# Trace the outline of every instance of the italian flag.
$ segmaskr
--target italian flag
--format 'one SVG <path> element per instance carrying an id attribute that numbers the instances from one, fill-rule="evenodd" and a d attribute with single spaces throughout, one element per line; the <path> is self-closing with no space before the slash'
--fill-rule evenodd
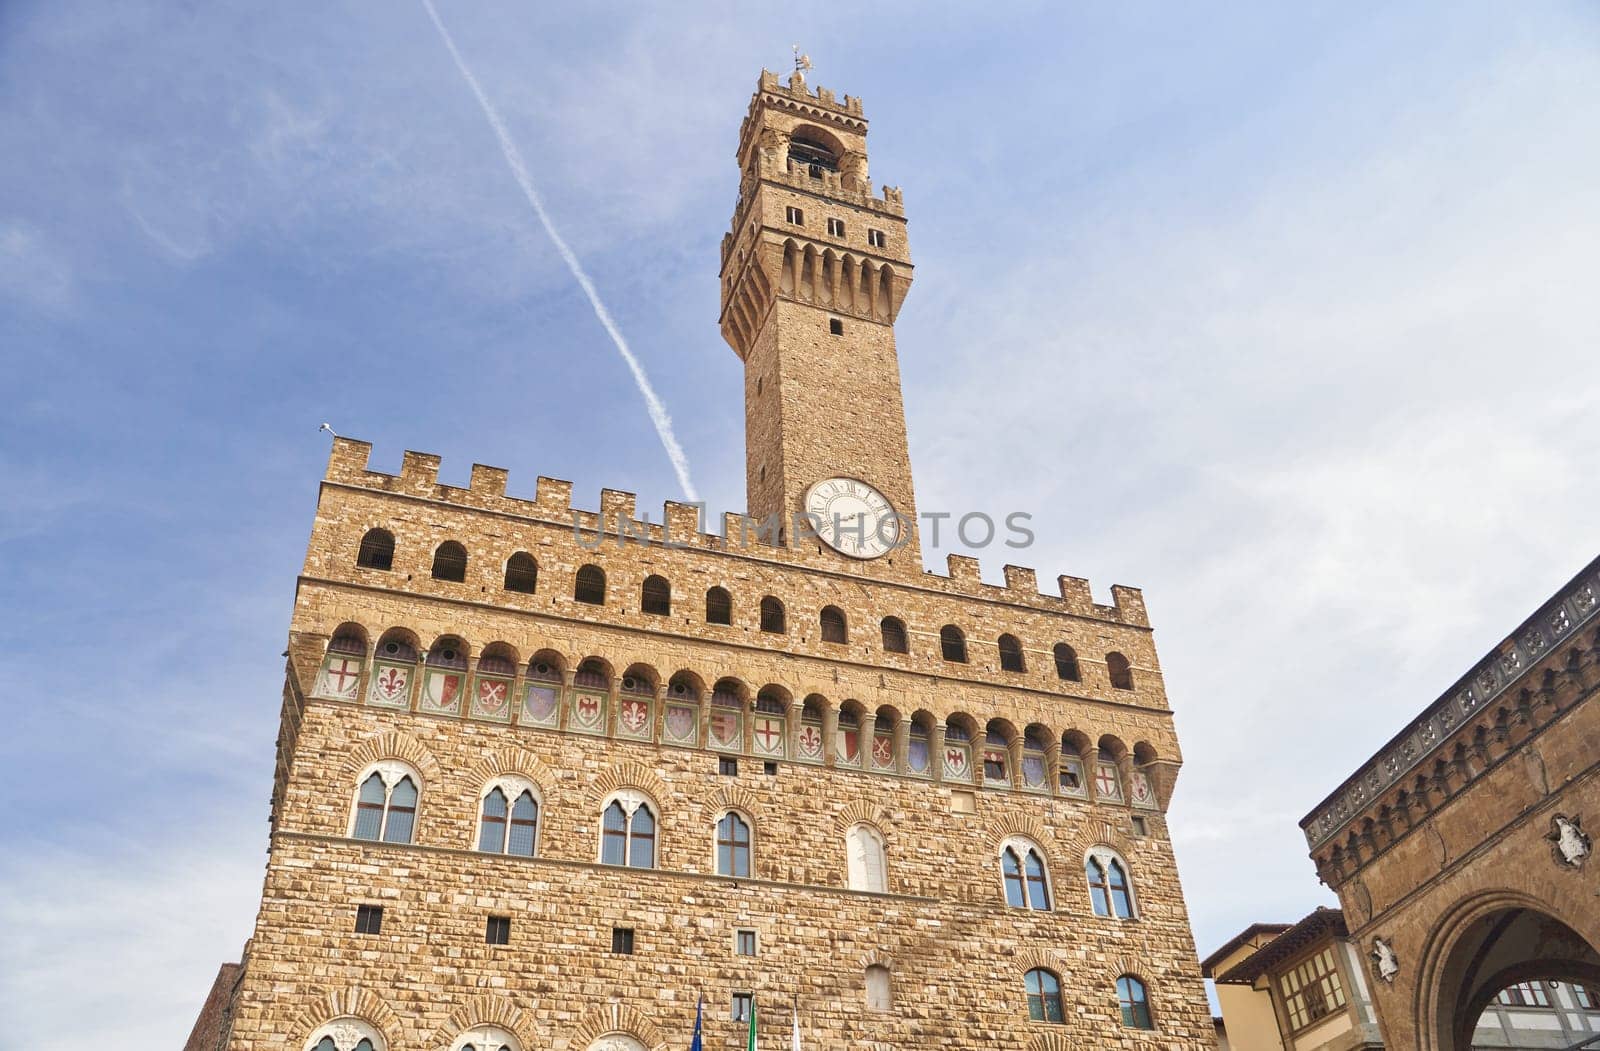
<path id="1" fill-rule="evenodd" d="M 753 997 L 749 1015 L 746 1051 L 757 1051 L 757 1008 Z"/>

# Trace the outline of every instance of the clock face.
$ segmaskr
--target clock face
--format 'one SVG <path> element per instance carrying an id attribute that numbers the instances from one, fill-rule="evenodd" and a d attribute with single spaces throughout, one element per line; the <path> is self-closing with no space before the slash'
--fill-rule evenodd
<path id="1" fill-rule="evenodd" d="M 869 484 L 855 479 L 835 477 L 816 483 L 806 493 L 805 506 L 820 539 L 841 554 L 858 559 L 877 558 L 891 551 L 900 541 L 901 521 L 885 496 Z"/>

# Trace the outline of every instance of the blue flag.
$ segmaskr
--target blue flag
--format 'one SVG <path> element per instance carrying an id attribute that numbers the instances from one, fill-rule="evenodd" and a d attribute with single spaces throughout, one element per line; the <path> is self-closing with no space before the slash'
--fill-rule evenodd
<path id="1" fill-rule="evenodd" d="M 689 1051 L 703 1051 L 702 1034 L 702 1015 L 703 997 L 697 1003 L 696 1017 L 692 1039 Z"/>

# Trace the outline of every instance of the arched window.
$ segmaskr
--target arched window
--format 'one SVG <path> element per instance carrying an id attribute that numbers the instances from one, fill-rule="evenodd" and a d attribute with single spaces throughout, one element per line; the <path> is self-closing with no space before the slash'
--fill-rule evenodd
<path id="1" fill-rule="evenodd" d="M 706 592 L 706 609 L 705 614 L 706 622 L 712 624 L 731 625 L 732 613 L 732 604 L 729 592 L 719 586 L 714 586 Z"/>
<path id="2" fill-rule="evenodd" d="M 847 626 L 844 613 L 836 607 L 831 605 L 823 608 L 820 615 L 821 637 L 823 642 L 842 644 L 847 643 Z"/>
<path id="3" fill-rule="evenodd" d="M 806 169 L 812 177 L 819 177 L 822 171 L 838 172 L 838 159 L 832 147 L 821 140 L 819 136 L 802 131 L 794 134 L 790 140 L 788 155 L 793 166 Z"/>
<path id="4" fill-rule="evenodd" d="M 667 616 L 671 611 L 671 596 L 670 585 L 664 577 L 657 575 L 650 575 L 644 581 L 641 590 L 640 608 L 644 614 Z"/>
<path id="5" fill-rule="evenodd" d="M 835 760 L 837 765 L 859 766 L 862 759 L 860 715 L 853 702 L 849 702 L 850 706 L 842 706 L 838 715 L 835 748 Z"/>
<path id="6" fill-rule="evenodd" d="M 494 782 L 483 798 L 478 847 L 480 851 L 530 857 L 535 856 L 539 815 L 539 804 L 532 787 L 519 778 L 506 777 Z"/>
<path id="7" fill-rule="evenodd" d="M 765 596 L 760 602 L 760 630 L 769 633 L 782 634 L 786 633 L 786 624 L 785 609 L 782 602 L 773 596 Z"/>
<path id="8" fill-rule="evenodd" d="M 446 541 L 438 546 L 434 555 L 431 573 L 433 579 L 454 582 L 465 582 L 468 555 L 463 545 L 454 541 Z"/>
<path id="9" fill-rule="evenodd" d="M 749 824 L 736 813 L 730 811 L 723 815 L 717 824 L 717 871 L 719 875 L 745 878 L 751 875 L 751 837 Z"/>
<path id="10" fill-rule="evenodd" d="M 1154 1028 L 1145 985 L 1141 980 L 1131 975 L 1123 975 L 1117 979 L 1116 986 L 1122 1017 L 1122 1023 L 1126 1027 L 1144 1030 L 1150 1030 Z"/>
<path id="11" fill-rule="evenodd" d="M 1008 634 L 1002 634 L 998 640 L 998 647 L 1001 669 L 1005 671 L 1016 672 L 1022 672 L 1026 670 L 1023 647 L 1020 642 L 1015 636 Z"/>
<path id="12" fill-rule="evenodd" d="M 579 568 L 575 578 L 574 599 L 578 602 L 595 605 L 605 605 L 606 578 L 603 570 L 592 564 L 587 564 Z"/>
<path id="13" fill-rule="evenodd" d="M 379 1032 L 364 1020 L 348 1016 L 333 1020 L 312 1033 L 305 1045 L 311 1051 L 384 1051 L 386 1044 Z"/>
<path id="14" fill-rule="evenodd" d="M 882 636 L 882 645 L 885 652 L 898 653 L 904 654 L 908 652 L 908 638 L 904 622 L 893 616 L 882 618 L 881 626 Z"/>
<path id="15" fill-rule="evenodd" d="M 1054 657 L 1056 673 L 1062 681 L 1081 682 L 1077 656 L 1073 648 L 1065 643 L 1058 643 L 1054 648 Z"/>
<path id="16" fill-rule="evenodd" d="M 525 552 L 517 552 L 511 556 L 506 565 L 504 581 L 504 589 L 508 591 L 527 594 L 535 594 L 538 568 L 536 561 L 531 555 Z"/>
<path id="17" fill-rule="evenodd" d="M 965 638 L 960 629 L 953 625 L 946 625 L 940 629 L 941 651 L 944 662 L 967 663 L 967 656 Z"/>
<path id="18" fill-rule="evenodd" d="M 656 817 L 651 805 L 641 794 L 633 791 L 624 791 L 616 794 L 604 808 L 602 826 L 601 862 L 605 864 L 638 868 L 653 868 L 655 859 Z"/>
<path id="19" fill-rule="evenodd" d="M 865 981 L 866 1003 L 868 1011 L 883 1012 L 892 1010 L 891 974 L 888 967 L 878 964 L 872 964 L 865 969 Z"/>
<path id="20" fill-rule="evenodd" d="M 886 868 L 884 843 L 878 832 L 869 825 L 859 824 L 852 827 L 847 834 L 847 870 L 849 889 L 878 892 L 886 892 Z"/>
<path id="21" fill-rule="evenodd" d="M 1114 916 L 1120 919 L 1132 919 L 1134 915 L 1130 883 L 1123 862 L 1109 851 L 1097 850 L 1090 854 L 1085 863 L 1085 869 L 1094 915 L 1105 917 Z"/>
<path id="22" fill-rule="evenodd" d="M 394 549 L 394 538 L 392 533 L 385 529 L 375 528 L 367 531 L 362 538 L 358 550 L 357 565 L 361 567 L 387 571 L 392 569 Z"/>
<path id="23" fill-rule="evenodd" d="M 451 1045 L 449 1051 L 522 1051 L 522 1045 L 512 1033 L 501 1027 L 490 1024 L 480 1024 L 459 1035 Z"/>
<path id="24" fill-rule="evenodd" d="M 410 767 L 395 761 L 388 761 L 379 764 L 360 782 L 350 835 L 358 839 L 396 843 L 410 843 L 413 836 L 418 799 L 418 784 L 420 779 Z"/>
<path id="25" fill-rule="evenodd" d="M 1051 907 L 1050 891 L 1042 853 L 1037 846 L 1026 840 L 1014 837 L 1004 844 L 1001 853 L 1001 866 L 1007 904 L 1015 908 L 1025 908 L 1036 911 L 1049 911 Z"/>
<path id="26" fill-rule="evenodd" d="M 1119 652 L 1107 653 L 1106 662 L 1112 687 L 1121 690 L 1134 690 L 1134 682 L 1131 667 L 1127 658 Z"/>
<path id="27" fill-rule="evenodd" d="M 1047 969 L 1038 968 L 1026 971 L 1025 980 L 1030 1020 L 1055 1023 L 1064 1022 L 1060 982 L 1057 975 Z"/>
<path id="28" fill-rule="evenodd" d="M 1042 728 L 1033 725 L 1027 729 L 1024 735 L 1021 769 L 1024 787 L 1034 790 L 1043 791 L 1048 790 L 1047 777 L 1047 761 L 1046 743 L 1042 735 Z"/>

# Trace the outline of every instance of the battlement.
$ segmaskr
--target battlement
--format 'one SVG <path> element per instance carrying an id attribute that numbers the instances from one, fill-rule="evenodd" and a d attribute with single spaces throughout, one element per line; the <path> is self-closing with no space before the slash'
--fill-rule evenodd
<path id="1" fill-rule="evenodd" d="M 758 93 L 780 96 L 802 105 L 813 105 L 855 120 L 864 127 L 866 123 L 861 98 L 846 94 L 841 103 L 831 89 L 819 86 L 814 92 L 807 86 L 802 72 L 794 71 L 784 83 L 776 73 L 763 69 L 758 80 Z"/>
<path id="2" fill-rule="evenodd" d="M 810 546 L 775 546 L 766 524 L 745 513 L 727 512 L 721 516 L 720 532 L 707 532 L 703 505 L 665 500 L 659 520 L 638 516 L 636 493 L 602 488 L 597 511 L 574 506 L 572 482 L 539 475 L 533 500 L 507 496 L 508 470 L 480 464 L 472 465 L 468 488 L 439 483 L 440 456 L 407 450 L 398 476 L 369 470 L 372 443 L 339 436 L 333 442 L 324 482 L 522 518 L 571 529 L 586 545 L 637 543 L 714 552 L 803 568 L 813 563 Z M 930 571 L 921 576 L 921 586 L 944 592 L 1144 628 L 1150 625 L 1140 589 L 1118 585 L 1111 586 L 1111 605 L 1094 602 L 1087 579 L 1065 575 L 1057 576 L 1058 596 L 1040 593 L 1035 569 L 1010 565 L 1003 567 L 1003 585 L 988 584 L 982 581 L 979 559 L 953 553 L 947 557 L 945 575 Z"/>

